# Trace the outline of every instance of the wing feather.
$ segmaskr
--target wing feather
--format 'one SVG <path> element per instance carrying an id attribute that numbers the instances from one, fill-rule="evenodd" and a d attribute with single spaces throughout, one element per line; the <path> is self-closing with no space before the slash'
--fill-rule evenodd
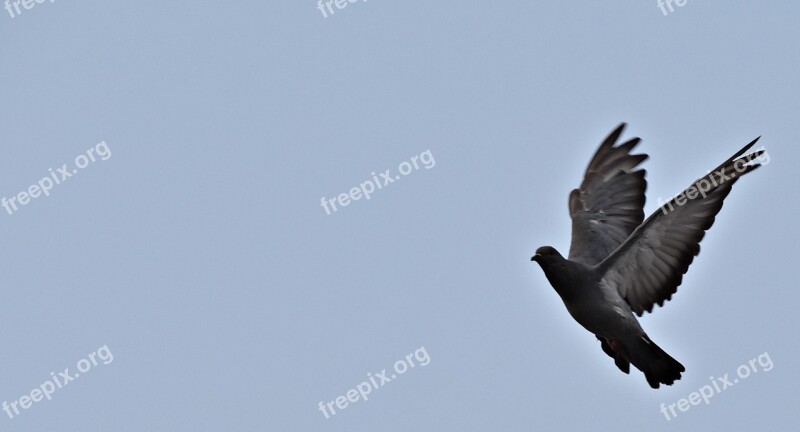
<path id="1" fill-rule="evenodd" d="M 570 193 L 569 206 L 572 223 L 572 240 L 568 259 L 590 265 L 599 264 L 628 237 L 644 219 L 643 209 L 646 190 L 645 169 L 633 170 L 649 156 L 645 154 L 630 155 L 631 150 L 639 143 L 640 138 L 634 138 L 615 146 L 625 127 L 624 122 L 610 133 L 600 146 L 588 165 L 581 186 Z"/>
<path id="2" fill-rule="evenodd" d="M 640 225 L 618 248 L 599 264 L 599 268 L 605 272 L 604 281 L 611 286 L 615 287 L 637 315 L 641 316 L 645 311 L 651 312 L 654 304 L 662 306 L 676 291 L 694 258 L 700 251 L 700 242 L 713 223 L 732 187 L 738 179 L 762 165 L 755 159 L 763 154 L 763 149 L 739 158 L 757 142 L 756 138 L 709 174 L 697 180 L 679 195 L 665 204 Z"/>

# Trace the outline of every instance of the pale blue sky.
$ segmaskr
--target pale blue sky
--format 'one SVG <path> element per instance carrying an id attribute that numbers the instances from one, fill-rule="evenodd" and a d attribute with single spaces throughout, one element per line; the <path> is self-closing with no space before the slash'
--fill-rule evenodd
<path id="1" fill-rule="evenodd" d="M 11 419 L 0 410 L 2 430 L 168 431 L 537 430 L 786 430 L 796 423 L 798 365 L 796 264 L 798 237 L 793 166 L 798 159 L 800 5 L 789 2 L 690 1 L 665 17 L 655 1 L 567 2 L 358 1 L 325 18 L 314 1 L 253 2 L 59 1 L 42 3 L 13 17 L 0 8 L 0 120 L 0 197 L 13 197 L 104 140 L 112 156 L 92 163 L 10 215 L 0 209 L 4 300 L 1 305 L 0 401 L 11 403 L 105 345 L 114 356 Z M 771 156 L 770 164 L 737 183 L 674 299 L 641 320 L 650 337 L 688 369 L 677 385 L 651 390 L 640 372 L 620 373 L 592 336 L 574 322 L 530 255 L 546 243 L 566 253 L 570 237 L 567 198 L 601 139 L 621 121 L 629 122 L 625 137 L 641 136 L 639 151 L 649 153 L 647 214 L 656 209 L 656 198 L 672 196 L 758 135 Z M 767 351 L 774 365 L 667 422 L 659 410 Z M 436 162 L 328 216 L 319 199 L 333 197 L 428 150 Z M 412 353 L 423 346 L 430 363 L 416 367 L 328 419 L 317 409 Z"/>

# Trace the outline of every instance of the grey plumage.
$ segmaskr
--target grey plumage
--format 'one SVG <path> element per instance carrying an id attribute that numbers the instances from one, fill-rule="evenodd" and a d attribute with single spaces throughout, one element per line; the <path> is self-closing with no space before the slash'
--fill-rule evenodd
<path id="1" fill-rule="evenodd" d="M 610 356 L 621 371 L 629 373 L 630 363 L 643 372 L 650 386 L 657 389 L 660 384 L 672 385 L 686 369 L 650 340 L 635 318 L 657 305 L 661 306 L 675 293 L 691 263 L 700 250 L 699 243 L 714 221 L 733 185 L 740 177 L 760 167 L 757 159 L 764 151 L 758 151 L 742 156 L 756 143 L 755 139 L 707 175 L 702 177 L 643 221 L 646 183 L 644 169 L 635 168 L 649 156 L 630 153 L 640 141 L 637 137 L 615 146 L 626 124 L 621 124 L 602 143 L 589 164 L 580 187 L 569 194 L 569 209 L 572 220 L 572 242 L 567 260 L 551 246 L 540 247 L 532 259 L 537 262 L 575 320 L 597 337 L 604 352 Z"/>

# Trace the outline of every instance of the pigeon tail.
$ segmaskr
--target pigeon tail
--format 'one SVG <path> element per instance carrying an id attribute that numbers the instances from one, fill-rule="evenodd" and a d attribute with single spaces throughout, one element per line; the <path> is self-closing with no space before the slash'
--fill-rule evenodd
<path id="1" fill-rule="evenodd" d="M 628 354 L 633 365 L 644 373 L 649 385 L 656 390 L 661 384 L 671 385 L 677 380 L 681 379 L 681 373 L 685 371 L 684 366 L 664 351 L 653 342 L 646 335 L 642 335 L 639 341 L 628 347 Z"/>

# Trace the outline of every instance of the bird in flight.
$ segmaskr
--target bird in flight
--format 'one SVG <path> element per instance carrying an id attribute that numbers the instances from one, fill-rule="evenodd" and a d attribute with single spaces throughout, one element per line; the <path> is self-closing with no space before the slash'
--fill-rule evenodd
<path id="1" fill-rule="evenodd" d="M 671 385 L 680 378 L 685 367 L 656 345 L 643 330 L 636 317 L 652 311 L 654 304 L 662 306 L 676 291 L 694 258 L 700 251 L 699 243 L 713 223 L 733 185 L 740 178 L 761 166 L 758 160 L 764 149 L 744 155 L 760 138 L 756 138 L 712 171 L 697 180 L 643 221 L 646 183 L 644 170 L 636 167 L 649 156 L 630 153 L 641 139 L 635 137 L 616 146 L 625 126 L 623 122 L 602 143 L 589 164 L 580 187 L 569 194 L 569 210 L 572 221 L 572 240 L 567 260 L 552 246 L 539 247 L 531 259 L 539 264 L 549 282 L 561 298 L 572 317 L 600 341 L 602 350 L 611 357 L 622 372 L 628 374 L 631 364 L 644 373 L 647 382 L 654 390 L 662 384 Z"/>

